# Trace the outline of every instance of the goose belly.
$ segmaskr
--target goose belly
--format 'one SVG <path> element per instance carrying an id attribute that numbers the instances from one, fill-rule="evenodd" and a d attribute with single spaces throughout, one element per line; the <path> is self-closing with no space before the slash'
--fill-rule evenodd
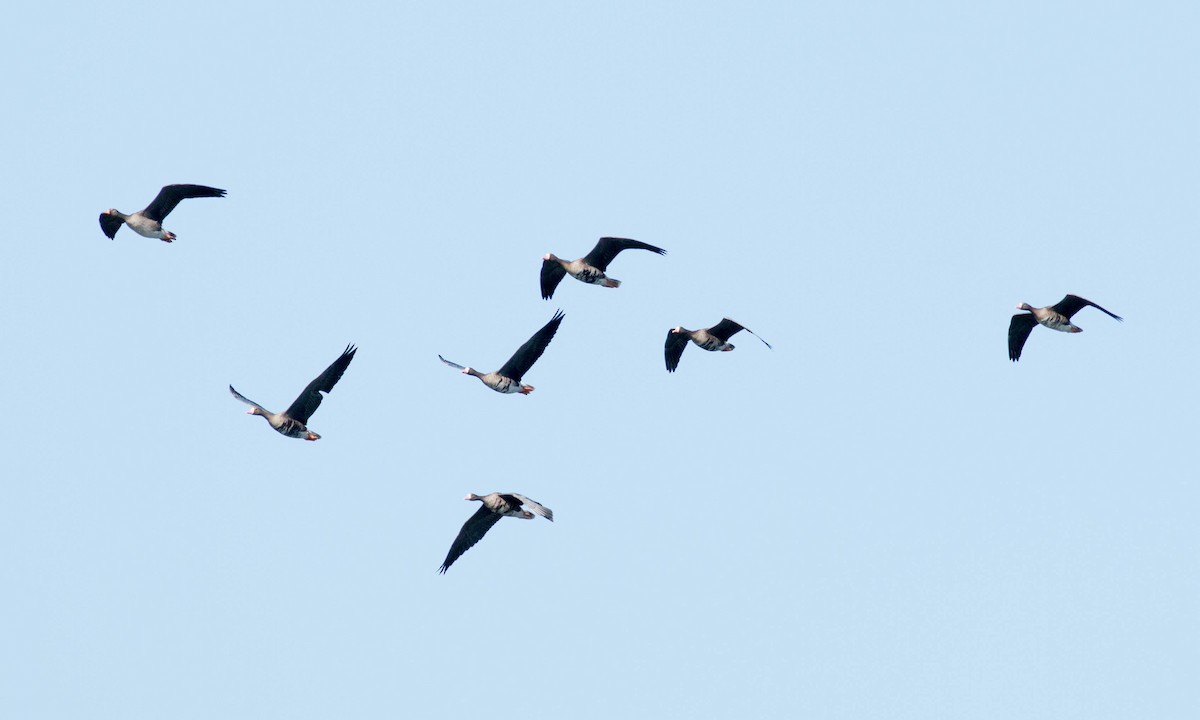
<path id="1" fill-rule="evenodd" d="M 604 272 L 590 266 L 585 266 L 578 271 L 569 273 L 576 279 L 589 284 L 602 284 L 607 277 Z"/>
<path id="2" fill-rule="evenodd" d="M 133 215 L 126 219 L 126 225 L 136 233 L 144 237 L 158 239 L 162 239 L 165 235 L 163 230 L 161 224 L 139 215 Z"/>
<path id="3" fill-rule="evenodd" d="M 701 340 L 692 339 L 694 343 L 701 348 L 707 351 L 720 351 L 726 348 L 728 344 L 716 337 L 709 336 Z"/>
<path id="4" fill-rule="evenodd" d="M 484 383 L 494 391 L 506 394 L 519 393 L 522 387 L 521 383 L 505 376 L 494 373 L 491 373 L 482 379 Z"/>
<path id="5" fill-rule="evenodd" d="M 308 431 L 305 425 L 291 418 L 283 418 L 279 424 L 271 423 L 275 430 L 286 437 L 301 438 L 307 435 Z"/>
<path id="6" fill-rule="evenodd" d="M 1061 316 L 1047 318 L 1043 320 L 1039 320 L 1040 324 L 1050 329 L 1058 331 L 1070 333 L 1079 332 L 1078 328 L 1072 324 L 1068 318 Z"/>

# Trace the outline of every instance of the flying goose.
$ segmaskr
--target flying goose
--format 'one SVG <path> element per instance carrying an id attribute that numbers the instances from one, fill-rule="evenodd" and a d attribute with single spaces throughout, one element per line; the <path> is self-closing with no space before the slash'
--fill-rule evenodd
<path id="1" fill-rule="evenodd" d="M 550 321 L 540 329 L 514 353 L 510 359 L 497 371 L 485 374 L 468 367 L 449 361 L 439 354 L 439 358 L 443 363 L 459 370 L 463 373 L 477 377 L 487 386 L 497 392 L 508 394 L 519 393 L 527 395 L 536 388 L 521 383 L 522 376 L 527 372 L 543 353 L 557 331 L 565 314 L 559 309 Z"/>
<path id="2" fill-rule="evenodd" d="M 626 249 L 643 249 L 662 255 L 666 253 L 664 249 L 635 240 L 611 237 L 602 237 L 591 251 L 583 258 L 572 261 L 564 261 L 550 252 L 543 256 L 543 264 L 541 272 L 541 291 L 543 299 L 549 300 L 566 273 L 583 282 L 613 288 L 620 287 L 620 281 L 606 276 L 605 271 L 617 254 Z"/>
<path id="3" fill-rule="evenodd" d="M 240 394 L 230 384 L 229 389 L 235 398 L 252 407 L 246 413 L 265 417 L 271 427 L 284 436 L 312 441 L 318 440 L 321 436 L 307 428 L 306 424 L 311 416 L 319 407 L 323 398 L 321 392 L 329 393 L 340 379 L 356 353 L 356 347 L 348 345 L 344 352 L 323 372 L 309 384 L 284 413 L 272 413 L 253 401 Z"/>
<path id="4" fill-rule="evenodd" d="M 480 501 L 483 505 L 464 523 L 438 572 L 444 574 L 455 561 L 478 542 L 502 517 L 509 516 L 524 519 L 533 519 L 534 515 L 540 515 L 553 523 L 553 511 L 520 494 L 494 492 L 481 497 L 471 493 L 463 499 L 470 501 Z M 522 509 L 522 505 L 527 506 L 529 510 Z"/>
<path id="5" fill-rule="evenodd" d="M 1035 308 L 1026 303 L 1017 304 L 1017 309 L 1029 311 L 1029 314 L 1021 313 L 1012 316 L 1008 333 L 1008 345 L 1010 361 L 1019 361 L 1024 344 L 1035 326 L 1041 324 L 1051 329 L 1069 333 L 1079 333 L 1083 330 L 1071 322 L 1072 316 L 1086 306 L 1094 307 L 1121 322 L 1123 318 L 1090 301 L 1069 293 L 1060 301 L 1054 305 L 1041 308 Z"/>
<path id="6" fill-rule="evenodd" d="M 137 234 L 150 238 L 156 238 L 169 243 L 176 239 L 175 233 L 164 230 L 161 223 L 182 199 L 208 197 L 224 197 L 227 190 L 192 184 L 171 184 L 163 187 L 151 203 L 144 209 L 128 216 L 115 209 L 108 209 L 99 216 L 99 223 L 105 235 L 112 239 L 123 224 L 127 225 Z"/>
<path id="7" fill-rule="evenodd" d="M 716 325 L 710 328 L 692 331 L 679 326 L 670 330 L 666 338 L 664 350 L 667 372 L 674 372 L 677 368 L 684 350 L 689 340 L 704 350 L 713 351 L 731 351 L 736 347 L 728 342 L 729 338 L 741 330 L 745 330 L 753 335 L 759 337 L 747 328 L 728 318 L 724 318 Z M 761 338 L 757 338 L 770 349 L 771 345 Z"/>

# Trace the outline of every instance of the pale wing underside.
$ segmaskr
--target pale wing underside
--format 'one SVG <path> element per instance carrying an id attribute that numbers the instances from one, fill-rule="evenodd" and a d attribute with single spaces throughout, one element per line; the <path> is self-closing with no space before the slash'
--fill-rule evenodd
<path id="1" fill-rule="evenodd" d="M 240 401 L 246 404 L 256 408 L 266 414 L 272 414 L 260 405 L 242 395 L 231 386 L 230 384 L 229 389 L 233 396 Z"/>
<path id="2" fill-rule="evenodd" d="M 550 509 L 527 497 L 516 493 L 509 493 L 514 497 L 521 501 L 523 507 L 528 510 L 553 522 L 553 513 Z"/>
<path id="3" fill-rule="evenodd" d="M 439 354 L 438 357 L 442 362 L 449 366 L 460 370 L 465 369 L 465 366 L 449 361 Z"/>

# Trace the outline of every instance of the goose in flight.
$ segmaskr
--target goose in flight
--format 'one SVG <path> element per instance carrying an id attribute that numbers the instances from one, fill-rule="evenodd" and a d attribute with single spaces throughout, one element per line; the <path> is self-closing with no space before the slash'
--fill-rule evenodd
<path id="1" fill-rule="evenodd" d="M 470 501 L 480 501 L 483 505 L 464 523 L 438 572 L 444 574 L 453 563 L 480 540 L 502 517 L 509 516 L 524 519 L 534 519 L 535 513 L 553 522 L 553 512 L 535 501 L 517 493 L 500 493 L 494 492 L 484 496 L 478 496 L 473 493 L 467 495 L 464 499 Z M 522 506 L 528 507 L 527 511 Z"/>
<path id="2" fill-rule="evenodd" d="M 670 330 L 666 338 L 664 350 L 667 372 L 674 372 L 677 368 L 684 350 L 689 340 L 704 350 L 713 351 L 731 351 L 736 347 L 727 340 L 739 331 L 744 330 L 757 337 L 751 330 L 728 318 L 724 318 L 716 325 L 710 328 L 691 331 L 680 326 Z M 761 338 L 757 338 L 770 349 L 771 345 Z"/>
<path id="3" fill-rule="evenodd" d="M 1016 308 L 1029 312 L 1016 314 L 1012 316 L 1008 333 L 1008 345 L 1010 361 L 1019 361 L 1023 347 L 1034 327 L 1039 324 L 1054 330 L 1070 333 L 1079 333 L 1083 330 L 1071 322 L 1072 316 L 1086 306 L 1092 306 L 1119 321 L 1124 319 L 1090 301 L 1069 293 L 1060 301 L 1052 306 L 1035 308 L 1026 303 L 1019 304 Z"/>
<path id="4" fill-rule="evenodd" d="M 488 387 L 497 392 L 508 394 L 517 393 L 527 395 L 536 388 L 521 383 L 522 377 L 541 356 L 559 328 L 564 315 L 560 309 L 552 318 L 515 352 L 509 360 L 497 371 L 484 374 L 471 368 L 449 361 L 439 354 L 439 359 L 448 366 L 458 369 L 463 373 L 477 377 Z"/>
<path id="5" fill-rule="evenodd" d="M 229 390 L 236 399 L 252 407 L 246 414 L 262 415 L 275 430 L 284 436 L 312 441 L 318 440 L 321 436 L 307 428 L 306 423 L 320 405 L 323 398 L 321 392 L 329 393 L 340 379 L 356 353 L 356 347 L 348 345 L 344 352 L 323 372 L 309 384 L 284 413 L 272 413 L 253 401 L 240 394 L 230 385 Z"/>
<path id="6" fill-rule="evenodd" d="M 541 292 L 543 299 L 551 299 L 556 288 L 566 273 L 585 283 L 612 288 L 620 287 L 620 281 L 606 276 L 605 272 L 608 266 L 623 249 L 643 249 L 662 255 L 666 253 L 664 249 L 636 240 L 610 237 L 602 237 L 591 251 L 583 258 L 572 261 L 565 261 L 551 253 L 544 254 L 541 275 Z"/>
<path id="7" fill-rule="evenodd" d="M 163 187 L 151 203 L 144 209 L 128 216 L 115 209 L 108 209 L 99 216 L 99 223 L 105 235 L 113 239 L 123 224 L 138 234 L 150 238 L 155 238 L 169 243 L 176 239 L 176 235 L 162 228 L 162 222 L 173 209 L 185 198 L 224 197 L 227 190 L 192 184 L 174 184 Z"/>

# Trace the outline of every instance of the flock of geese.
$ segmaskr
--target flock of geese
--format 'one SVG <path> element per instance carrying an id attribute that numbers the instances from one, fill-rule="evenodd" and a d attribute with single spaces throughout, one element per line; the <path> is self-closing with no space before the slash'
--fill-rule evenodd
<path id="1" fill-rule="evenodd" d="M 322 437 L 307 427 L 309 420 L 345 372 L 358 349 L 349 344 L 339 357 L 308 385 L 285 411 L 273 413 L 228 386 L 233 397 L 251 407 L 247 414 L 263 416 L 275 431 L 287 437 L 312 441 Z M 549 301 L 566 274 L 584 283 L 610 288 L 620 287 L 620 281 L 606 275 L 608 267 L 622 250 L 639 249 L 665 255 L 664 249 L 634 239 L 603 237 L 587 255 L 569 262 L 549 252 L 544 257 L 540 277 L 541 297 Z M 177 236 L 163 227 L 164 218 L 184 199 L 225 197 L 226 190 L 195 184 L 175 184 L 164 186 L 146 208 L 128 215 L 109 208 L 98 217 L 102 232 L 112 240 L 123 224 L 142 236 L 173 243 Z M 552 510 L 518 493 L 492 493 L 482 496 L 471 493 L 464 498 L 482 505 L 462 526 L 438 571 L 442 574 L 504 516 L 531 519 L 539 515 L 553 522 Z M 447 365 L 479 379 L 485 386 L 499 393 L 529 395 L 535 387 L 523 383 L 523 378 L 550 345 L 565 316 L 559 309 L 551 319 L 528 339 L 498 370 L 486 373 L 450 361 L 439 354 L 438 358 Z M 1123 318 L 1086 299 L 1070 294 L 1054 305 L 1037 308 L 1023 302 L 1016 307 L 1023 312 L 1011 316 L 1008 334 L 1009 359 L 1017 362 L 1034 327 L 1038 325 L 1069 334 L 1083 331 L 1071 322 L 1074 315 L 1089 305 L 1119 321 Z M 664 347 L 666 371 L 674 373 L 689 342 L 709 352 L 725 352 L 735 349 L 729 339 L 741 330 L 757 334 L 727 317 L 712 327 L 692 331 L 679 326 L 668 331 Z M 772 345 L 759 338 L 769 349 Z"/>

